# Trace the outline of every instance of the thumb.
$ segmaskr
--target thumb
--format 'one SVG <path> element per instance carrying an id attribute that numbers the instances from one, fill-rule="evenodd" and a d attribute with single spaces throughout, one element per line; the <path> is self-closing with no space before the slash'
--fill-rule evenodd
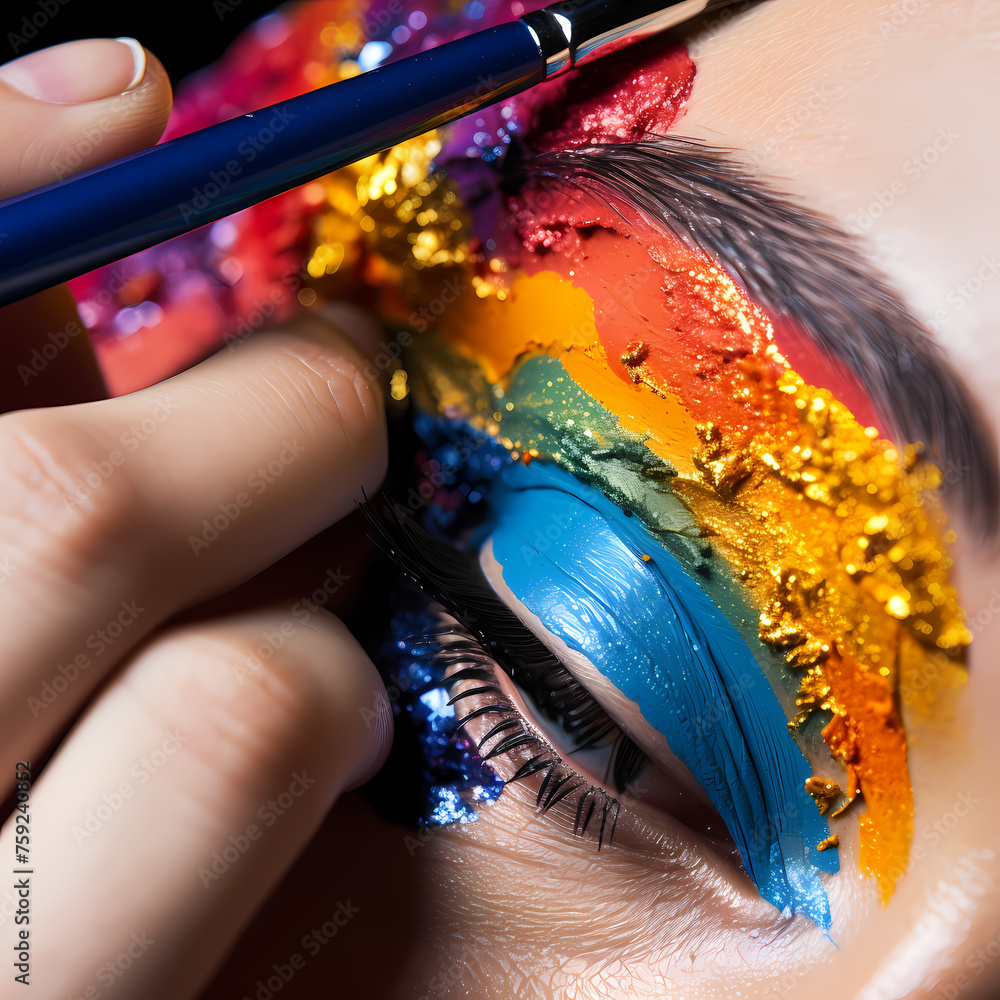
<path id="1" fill-rule="evenodd" d="M 0 198 L 10 197 L 154 144 L 167 122 L 172 100 L 170 84 L 162 65 L 134 39 L 82 39 L 40 50 L 0 65 L 0 120 L 4 121 L 5 140 L 0 146 Z"/>
<path id="2" fill-rule="evenodd" d="M 6 137 L 0 145 L 0 198 L 12 196 L 152 145 L 162 135 L 173 101 L 168 77 L 160 62 L 133 39 L 86 39 L 46 48 L 0 65 L 0 116 Z M 71 293 L 60 285 L 0 310 L 0 412 L 27 407 L 81 402 L 105 396 L 101 374 L 87 337 L 78 335 L 82 328 Z"/>

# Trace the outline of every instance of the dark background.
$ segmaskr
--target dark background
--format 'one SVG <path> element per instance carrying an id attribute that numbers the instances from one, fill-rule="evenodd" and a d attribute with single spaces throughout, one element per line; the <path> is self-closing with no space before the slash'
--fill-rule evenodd
<path id="1" fill-rule="evenodd" d="M 79 38 L 134 36 L 163 62 L 174 86 L 187 74 L 216 60 L 235 37 L 258 17 L 281 5 L 277 0 L 131 0 L 0 0 L 0 64 L 36 50 Z"/>

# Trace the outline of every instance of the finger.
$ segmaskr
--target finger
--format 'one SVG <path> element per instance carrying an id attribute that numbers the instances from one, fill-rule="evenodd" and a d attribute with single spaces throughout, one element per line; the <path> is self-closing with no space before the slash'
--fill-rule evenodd
<path id="1" fill-rule="evenodd" d="M 4 141 L 0 145 L 0 197 L 8 197 L 152 145 L 158 139 L 168 119 L 172 98 L 169 81 L 161 63 L 133 40 L 91 39 L 51 47 L 0 65 L 0 118 L 4 123 Z M 69 291 L 62 287 L 45 291 L 0 310 L 0 412 L 26 407 L 65 404 L 102 398 L 106 393 L 97 362 Z"/>
<path id="2" fill-rule="evenodd" d="M 30 980 L 40 997 L 96 995 L 115 983 L 115 997 L 180 998 L 193 994 L 317 828 L 336 797 L 380 766 L 391 738 L 391 711 L 376 670 L 341 622 L 321 611 L 305 623 L 275 610 L 161 635 L 129 664 L 85 714 L 30 793 L 30 845 Z M 14 825 L 9 821 L 0 837 L 0 853 L 15 858 Z"/>
<path id="3" fill-rule="evenodd" d="M 0 413 L 23 408 L 61 405 L 102 399 L 106 394 L 102 375 L 69 288 L 62 284 L 0 309 Z"/>
<path id="4" fill-rule="evenodd" d="M 33 754 L 69 721 L 111 666 L 173 612 L 230 588 L 258 572 L 348 512 L 382 481 L 387 459 L 384 413 L 358 368 L 363 362 L 349 343 L 317 320 L 304 320 L 282 330 L 264 334 L 152 389 L 107 401 L 4 415 L 0 422 L 0 621 L 0 753 Z M 334 587 L 340 584 L 338 566 L 330 567 Z"/>
<path id="5" fill-rule="evenodd" d="M 0 65 L 0 116 L 4 123 L 4 140 L 0 147 L 0 197 L 9 197 L 156 143 L 166 124 L 171 105 L 171 86 L 161 63 L 134 40 L 86 39 L 46 48 Z"/>

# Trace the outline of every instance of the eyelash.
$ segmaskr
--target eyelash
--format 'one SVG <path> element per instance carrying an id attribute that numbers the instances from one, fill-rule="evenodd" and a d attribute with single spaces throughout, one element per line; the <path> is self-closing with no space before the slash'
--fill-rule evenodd
<path id="1" fill-rule="evenodd" d="M 462 719 L 461 729 L 485 762 L 504 755 L 513 760 L 518 752 L 532 753 L 504 784 L 539 775 L 541 780 L 534 800 L 539 812 L 544 814 L 561 802 L 577 794 L 573 833 L 581 836 L 586 833 L 595 817 L 599 816 L 598 849 L 612 842 L 621 809 L 621 803 L 603 789 L 593 785 L 571 768 L 550 744 L 530 729 L 529 723 L 509 701 L 495 682 L 494 669 L 495 663 L 472 634 L 460 628 L 426 635 L 423 640 L 435 642 L 436 655 L 452 664 L 466 664 L 445 679 L 450 706 L 470 697 L 495 694 L 498 698 L 475 709 Z M 468 723 L 488 715 L 494 715 L 499 718 L 478 741 L 467 732 Z M 452 690 L 464 681 L 481 682 L 481 686 L 452 695 Z M 502 737 L 484 754 L 487 742 L 498 736 Z M 450 641 L 440 641 L 450 635 Z M 516 729 L 512 735 L 502 735 Z"/>
<path id="2" fill-rule="evenodd" d="M 494 665 L 499 666 L 530 697 L 541 713 L 576 738 L 575 751 L 612 744 L 610 771 L 618 793 L 624 792 L 649 759 L 610 717 L 588 691 L 501 600 L 490 587 L 474 557 L 440 541 L 406 515 L 399 506 L 386 499 L 381 517 L 366 503 L 361 506 L 377 541 L 407 577 L 462 625 L 463 632 L 438 633 L 438 638 L 450 634 L 453 639 L 436 644 L 437 654 L 452 664 L 467 663 L 447 678 L 451 705 L 471 696 L 496 692 L 503 702 L 481 706 L 463 720 L 463 724 L 490 713 L 503 716 L 496 725 L 512 724 L 501 730 L 494 727 L 477 743 L 480 752 L 487 740 L 521 724 L 522 732 L 501 739 L 481 759 L 488 760 L 532 744 L 542 751 L 520 766 L 510 781 L 543 773 L 535 804 L 544 812 L 574 792 L 579 792 L 574 832 L 584 834 L 600 805 L 601 815 L 600 848 L 610 815 L 612 835 L 621 805 L 617 800 L 576 773 L 548 743 L 528 728 L 527 722 L 495 685 Z M 462 681 L 482 681 L 486 686 L 451 696 L 451 689 Z"/>

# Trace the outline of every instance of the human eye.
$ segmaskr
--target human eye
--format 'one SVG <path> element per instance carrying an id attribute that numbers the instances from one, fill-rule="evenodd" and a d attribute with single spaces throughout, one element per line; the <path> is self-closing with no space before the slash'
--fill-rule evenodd
<path id="1" fill-rule="evenodd" d="M 890 431 L 968 463 L 977 479 L 966 492 L 987 525 L 996 488 L 995 460 L 960 384 L 901 301 L 873 274 L 844 234 L 753 178 L 724 152 L 672 138 L 593 137 L 561 126 L 558 147 L 527 124 L 525 144 L 538 143 L 506 180 L 505 209 L 487 265 L 438 323 L 443 340 L 426 339 L 406 361 L 434 482 L 430 537 L 394 514 L 384 540 L 397 557 L 409 550 L 407 570 L 482 654 L 440 676 L 458 720 L 470 713 L 465 748 L 513 781 L 531 780 L 541 811 L 557 793 L 575 833 L 595 830 L 599 848 L 629 810 L 681 822 L 735 858 L 776 910 L 831 928 L 828 890 L 839 865 L 839 841 L 886 903 L 907 866 L 914 822 L 903 713 L 929 712 L 937 694 L 959 684 L 967 633 L 949 576 L 941 520 L 931 499 L 939 475 L 914 446 L 898 447 L 885 440 Z M 586 717 L 606 726 L 599 760 L 539 681 L 475 624 L 484 618 L 461 602 L 472 589 L 518 613 L 518 634 L 544 658 Z M 447 557 L 441 536 L 467 551 L 461 580 L 434 581 Z M 792 322 L 803 336 L 794 366 L 781 354 Z M 908 379 L 926 389 L 919 403 Z"/>
<path id="2" fill-rule="evenodd" d="M 767 900 L 783 911 L 805 913 L 826 930 L 831 922 L 820 872 L 837 872 L 837 839 L 820 810 L 838 815 L 868 786 L 868 818 L 881 818 L 868 864 L 883 893 L 890 894 L 911 827 L 909 789 L 896 780 L 906 769 L 905 747 L 886 672 L 856 680 L 841 666 L 854 652 L 843 637 L 830 634 L 830 616 L 850 610 L 852 578 L 896 588 L 878 598 L 888 604 L 902 592 L 919 601 L 913 580 L 921 580 L 929 604 L 915 621 L 923 630 L 939 595 L 936 639 L 961 645 L 964 635 L 938 554 L 928 551 L 907 569 L 908 591 L 892 570 L 890 535 L 912 555 L 911 533 L 928 530 L 888 451 L 821 392 L 809 395 L 791 378 L 787 410 L 813 434 L 819 421 L 822 441 L 793 435 L 782 446 L 771 439 L 753 469 L 722 461 L 716 425 L 701 428 L 702 450 L 687 478 L 644 455 L 583 392 L 560 360 L 542 354 L 525 360 L 502 394 L 506 441 L 462 431 L 437 451 L 441 458 L 431 475 L 487 496 L 491 509 L 477 564 L 396 515 L 387 545 L 413 577 L 465 627 L 481 652 L 450 675 L 458 718 L 472 713 L 481 757 L 515 759 L 506 780 L 535 777 L 536 804 L 544 810 L 560 791 L 573 829 L 583 833 L 593 819 L 599 846 L 616 828 L 627 781 L 611 782 L 621 757 L 667 779 L 666 812 L 705 834 L 715 825 L 715 846 L 738 856 Z M 543 735 L 530 707 L 554 708 L 506 644 L 513 636 L 529 661 L 548 659 L 561 679 L 568 671 L 589 714 L 608 713 L 610 756 L 601 770 L 577 766 L 577 745 L 563 716 L 562 739 Z M 598 440 L 574 474 L 565 450 L 546 462 L 542 450 L 559 426 L 577 423 Z M 899 618 L 858 628 L 858 647 L 882 655 Z M 498 678 L 497 666 L 528 694 L 529 718 L 519 716 Z M 783 495 L 793 509 L 814 506 L 807 533 L 798 538 L 779 503 Z M 533 634 L 504 610 L 486 584 L 481 567 L 534 627 Z M 840 753 L 843 773 L 818 749 L 820 730 Z M 831 535 L 831 507 L 851 506 L 850 522 Z M 853 541 L 861 566 L 836 565 L 845 542 Z M 479 477 L 469 484 L 467 466 L 499 472 L 488 490 Z M 693 532 L 692 510 L 712 519 L 711 532 Z M 774 468 L 785 455 L 793 465 L 793 487 Z M 829 442 L 826 421 L 839 421 L 844 440 Z M 851 480 L 844 467 L 859 459 L 871 466 Z M 786 731 L 789 720 L 805 732 L 800 747 Z M 857 751 L 865 739 L 875 744 L 875 761 Z M 720 818 L 729 831 L 729 844 L 719 843 Z M 734 581 L 736 573 L 757 590 L 749 594 Z M 817 541 L 817 531 L 830 535 L 825 553 Z M 840 685 L 835 696 L 827 679 L 832 669 Z M 756 594 L 768 594 L 772 602 L 753 607 Z M 615 469 L 615 479 L 600 479 L 601 467 Z M 825 558 L 831 563 L 821 577 L 815 566 Z M 490 630 L 498 613 L 507 626 Z M 887 533 L 889 512 L 900 522 Z M 461 465 L 446 457 L 457 448 Z M 878 799 L 885 788 L 898 799 Z"/>

